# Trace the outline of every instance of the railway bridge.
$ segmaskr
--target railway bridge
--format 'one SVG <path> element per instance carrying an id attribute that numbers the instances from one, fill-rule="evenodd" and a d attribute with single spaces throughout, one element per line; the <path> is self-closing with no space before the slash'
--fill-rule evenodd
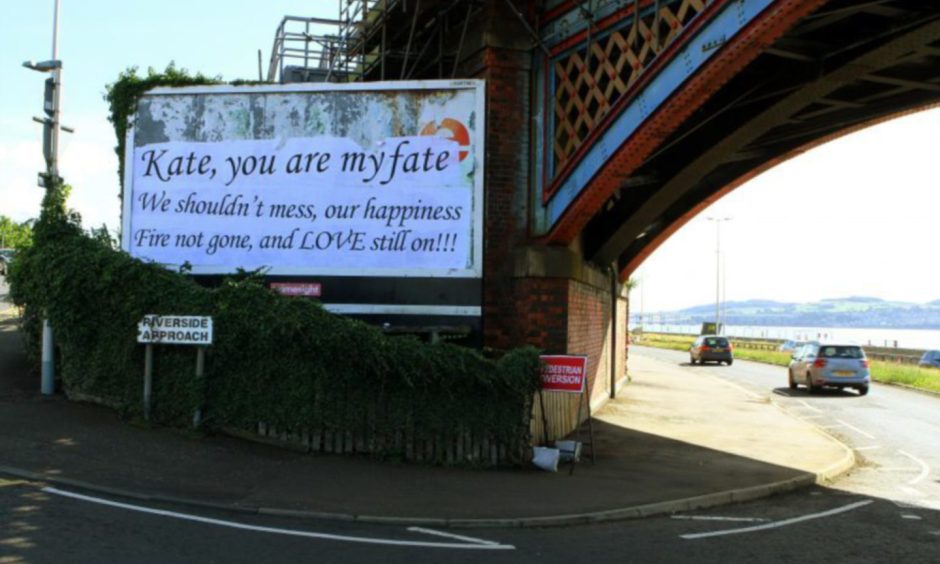
<path id="1" fill-rule="evenodd" d="M 483 345 L 499 349 L 530 343 L 552 353 L 588 354 L 594 400 L 613 395 L 625 372 L 627 301 L 625 287 L 631 274 L 668 237 L 706 207 L 757 174 L 816 145 L 883 120 L 926 108 L 940 101 L 940 3 L 911 0 L 341 0 L 339 51 L 325 43 L 329 65 L 290 64 L 289 35 L 284 33 L 269 72 L 298 80 L 325 79 L 351 81 L 482 78 L 486 80 L 484 270 L 481 288 L 481 332 Z"/>

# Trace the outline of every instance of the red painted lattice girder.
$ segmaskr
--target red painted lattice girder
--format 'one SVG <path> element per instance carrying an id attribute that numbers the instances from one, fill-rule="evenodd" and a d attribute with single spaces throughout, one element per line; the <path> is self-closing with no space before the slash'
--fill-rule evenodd
<path id="1" fill-rule="evenodd" d="M 802 18 L 815 10 L 828 0 L 778 0 L 745 27 L 726 44 L 694 75 L 635 131 L 630 138 L 616 150 L 546 235 L 538 241 L 545 244 L 569 244 L 621 185 L 623 180 L 639 167 L 650 154 L 697 109 L 711 96 Z"/>

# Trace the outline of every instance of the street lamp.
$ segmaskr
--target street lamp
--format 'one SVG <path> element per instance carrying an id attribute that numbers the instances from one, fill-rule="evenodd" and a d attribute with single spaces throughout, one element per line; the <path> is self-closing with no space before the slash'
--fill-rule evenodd
<path id="1" fill-rule="evenodd" d="M 721 303 L 721 293 L 720 266 L 721 262 L 720 257 L 720 227 L 722 222 L 730 221 L 732 217 L 707 217 L 706 219 L 710 221 L 714 221 L 716 225 L 716 288 L 715 315 L 716 335 L 721 333 L 720 307 Z"/>
<path id="2" fill-rule="evenodd" d="M 58 28 L 59 0 L 55 0 L 54 5 L 52 48 L 51 59 L 37 63 L 26 61 L 23 66 L 32 70 L 51 75 L 45 80 L 44 108 L 45 118 L 32 118 L 43 125 L 43 152 L 46 163 L 46 174 L 40 174 L 40 185 L 48 191 L 60 181 L 58 165 L 58 145 L 60 129 L 72 131 L 68 128 L 63 128 L 60 123 L 62 62 L 58 59 Z M 43 318 L 41 387 L 42 395 L 52 395 L 54 391 L 54 358 L 53 331 L 45 312 Z"/>

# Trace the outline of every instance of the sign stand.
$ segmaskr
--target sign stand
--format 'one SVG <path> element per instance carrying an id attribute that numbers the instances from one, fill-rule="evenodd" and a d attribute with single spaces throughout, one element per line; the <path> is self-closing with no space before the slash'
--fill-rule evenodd
<path id="1" fill-rule="evenodd" d="M 543 443 L 547 445 L 549 441 L 548 436 L 548 423 L 547 416 L 545 410 L 542 388 L 540 386 L 538 393 L 541 414 L 543 427 Z"/>
<path id="2" fill-rule="evenodd" d="M 578 445 L 591 446 L 591 463 L 595 464 L 593 423 L 590 405 L 590 390 L 586 384 L 587 356 L 581 355 L 544 355 L 540 357 L 542 383 L 538 391 L 542 417 L 544 443 L 548 444 L 548 422 L 544 407 L 543 390 L 579 394 L 577 417 L 573 450 L 571 454 L 571 463 L 569 475 L 573 474 L 574 469 L 579 453 Z M 587 419 L 590 442 L 581 442 L 581 417 L 585 402 L 587 406 Z"/>
<path id="3" fill-rule="evenodd" d="M 198 386 L 202 389 L 203 402 L 205 395 L 205 381 L 204 377 L 206 345 L 213 344 L 213 325 L 211 317 L 199 316 L 168 316 L 146 315 L 138 325 L 137 343 L 146 344 L 143 389 L 143 407 L 144 419 L 149 421 L 151 417 L 153 374 L 153 344 L 197 345 L 195 374 Z M 203 422 L 203 407 L 202 400 L 193 415 L 193 427 L 198 428 Z"/>
<path id="4" fill-rule="evenodd" d="M 575 446 L 579 443 L 590 448 L 590 456 L 591 464 L 595 465 L 594 437 L 592 413 L 591 413 L 589 389 L 586 385 L 584 390 L 579 396 L 577 423 L 575 434 Z M 581 423 L 582 404 L 587 406 L 587 421 L 589 432 L 589 442 L 581 442 L 581 434 L 583 425 Z M 577 452 L 572 454 L 569 475 L 573 474 L 576 462 L 576 456 Z"/>
<path id="5" fill-rule="evenodd" d="M 153 345 L 149 342 L 145 348 L 144 386 L 143 387 L 143 401 L 144 419 L 149 421 L 150 419 L 152 387 L 153 359 Z"/>
<path id="6" fill-rule="evenodd" d="M 206 383 L 204 378 L 205 356 L 205 347 L 197 347 L 196 366 L 195 376 L 201 392 L 200 396 L 201 398 L 200 404 L 195 411 L 193 418 L 193 428 L 197 429 L 202 425 L 204 403 L 205 399 L 205 389 Z"/>

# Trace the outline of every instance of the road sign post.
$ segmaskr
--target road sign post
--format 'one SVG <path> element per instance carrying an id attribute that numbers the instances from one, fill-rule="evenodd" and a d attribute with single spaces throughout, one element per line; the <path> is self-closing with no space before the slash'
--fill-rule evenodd
<path id="1" fill-rule="evenodd" d="M 197 345 L 195 374 L 204 396 L 204 385 L 205 347 L 213 343 L 213 319 L 207 316 L 172 316 L 146 315 L 138 324 L 137 343 L 146 344 L 145 357 L 143 396 L 144 419 L 149 421 L 151 414 L 153 370 L 153 344 L 171 345 Z M 204 406 L 201 401 L 193 416 L 193 426 L 198 428 L 202 423 Z"/>

